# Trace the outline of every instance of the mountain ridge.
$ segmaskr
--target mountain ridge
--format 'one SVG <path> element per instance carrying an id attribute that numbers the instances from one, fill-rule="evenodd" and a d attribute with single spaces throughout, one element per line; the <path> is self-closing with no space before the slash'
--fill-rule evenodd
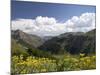
<path id="1" fill-rule="evenodd" d="M 51 52 L 57 54 L 55 53 L 59 53 L 63 51 L 63 52 L 67 52 L 66 51 L 72 54 L 79 54 L 80 52 L 87 53 L 88 55 L 90 49 L 90 53 L 96 52 L 95 51 L 95 38 L 96 40 L 95 35 L 95 30 L 96 29 L 92 30 L 88 32 L 84 33 L 81 33 L 77 32 L 80 34 L 74 33 L 72 33 L 72 32 L 68 34 L 69 33 L 65 33 L 58 36 L 54 37 L 51 39 L 47 41 L 41 46 L 40 45 L 39 49 L 46 50 L 50 50 Z M 88 51 L 86 50 L 89 49 Z"/>
<path id="2" fill-rule="evenodd" d="M 54 54 L 62 54 L 67 52 L 73 54 L 79 54 L 80 52 L 88 54 L 88 53 L 92 53 L 95 52 L 95 38 L 96 40 L 95 36 L 96 30 L 94 30 L 96 29 L 92 30 L 88 32 L 84 33 L 85 32 L 69 32 L 53 37 L 55 36 L 51 37 L 53 36 L 47 36 L 45 39 L 45 37 L 43 38 L 39 37 L 39 36 L 26 33 L 20 30 L 12 31 L 11 33 L 12 39 L 16 40 L 16 41 L 22 45 L 27 48 L 36 49 L 38 49 L 44 51 L 48 51 Z"/>

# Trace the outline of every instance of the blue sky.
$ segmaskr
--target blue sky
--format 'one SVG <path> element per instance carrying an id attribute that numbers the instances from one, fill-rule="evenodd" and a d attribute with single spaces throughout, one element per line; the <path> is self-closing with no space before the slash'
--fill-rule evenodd
<path id="1" fill-rule="evenodd" d="M 91 30 L 95 28 L 95 20 L 96 8 L 95 6 L 85 5 L 66 4 L 51 3 L 35 2 L 16 1 L 12 1 L 11 4 L 11 18 L 12 30 L 16 30 L 19 29 L 27 33 L 34 34 L 40 36 L 54 36 L 68 32 L 86 32 Z"/>
<path id="2" fill-rule="evenodd" d="M 27 19 L 32 18 L 34 19 L 35 18 L 38 16 L 45 16 L 43 17 L 47 16 L 50 17 L 54 17 L 58 20 L 61 21 L 61 22 L 66 20 L 72 17 L 73 16 L 79 16 L 83 13 L 88 12 L 95 13 L 95 6 L 81 5 L 66 4 L 49 3 L 45 3 L 33 2 L 17 1 L 12 1 L 11 7 L 11 11 L 12 15 L 11 17 L 12 19 L 21 18 Z"/>

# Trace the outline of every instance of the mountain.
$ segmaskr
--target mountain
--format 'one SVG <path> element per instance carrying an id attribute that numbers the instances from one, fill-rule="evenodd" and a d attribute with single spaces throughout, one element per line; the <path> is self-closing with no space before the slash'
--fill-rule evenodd
<path id="1" fill-rule="evenodd" d="M 12 38 L 14 39 L 23 45 L 25 45 L 27 47 L 28 46 L 34 48 L 36 48 L 40 46 L 41 44 L 42 46 L 43 41 L 39 36 L 28 34 L 20 30 L 17 30 L 13 31 L 12 29 L 11 34 Z"/>
<path id="2" fill-rule="evenodd" d="M 58 36 L 53 37 L 51 36 L 46 36 L 42 38 L 38 36 L 34 35 L 28 34 L 20 30 L 12 31 L 11 30 L 12 42 L 12 49 L 13 49 L 12 53 L 14 54 L 14 52 L 17 53 L 17 49 L 18 50 L 19 54 L 20 52 L 23 53 L 25 52 L 27 55 L 27 51 L 29 55 L 30 54 L 33 53 L 31 54 L 39 56 L 44 56 L 45 53 L 46 57 L 48 54 L 48 57 L 51 53 L 54 54 L 62 54 L 66 53 L 75 54 L 83 53 L 87 54 L 91 53 L 95 53 L 95 46 L 96 42 L 95 44 L 96 38 L 96 29 L 89 31 L 85 33 L 81 32 L 69 32 L 62 34 Z M 20 48 L 18 49 L 16 48 Z"/>
<path id="3" fill-rule="evenodd" d="M 87 32 L 86 35 L 91 36 L 96 36 L 96 29 L 94 29 L 92 30 Z"/>
<path id="4" fill-rule="evenodd" d="M 11 51 L 12 57 L 14 55 L 18 55 L 23 54 L 24 55 L 28 55 L 28 53 L 21 44 L 16 41 L 17 40 L 11 39 Z"/>
<path id="5" fill-rule="evenodd" d="M 72 36 L 76 35 L 75 36 L 78 35 L 83 35 L 85 33 L 83 32 L 68 32 L 63 34 L 61 34 L 60 36 L 56 36 L 59 38 L 67 37 L 71 35 L 74 35 Z"/>
<path id="6" fill-rule="evenodd" d="M 20 30 L 13 31 L 12 29 L 11 34 L 11 38 L 12 36 L 11 41 L 11 52 L 12 56 L 15 55 L 19 56 L 19 55 L 23 54 L 22 55 L 26 56 L 33 55 L 31 56 L 43 57 L 47 57 L 52 58 L 52 56 L 50 52 L 49 51 L 39 50 L 37 47 L 41 45 L 43 42 L 43 40 L 39 37 L 35 35 L 28 34 Z"/>
<path id="7" fill-rule="evenodd" d="M 85 50 L 82 52 L 89 53 L 95 53 L 96 51 L 96 29 L 92 30 L 88 32 L 84 35 L 86 38 L 86 40 L 84 42 L 83 49 Z M 82 51 L 82 50 L 81 49 L 81 51 Z"/>
<path id="8" fill-rule="evenodd" d="M 55 36 L 44 36 L 40 38 L 44 41 L 44 42 L 53 38 Z"/>
<path id="9" fill-rule="evenodd" d="M 95 29 L 88 32 L 84 33 L 80 32 L 69 32 L 68 34 L 68 32 L 52 38 L 53 39 L 48 40 L 42 45 L 38 48 L 44 50 L 48 51 L 48 50 L 55 54 L 63 53 L 68 52 L 72 54 L 79 54 L 80 52 L 88 54 L 91 53 L 95 53 L 95 30 Z"/>

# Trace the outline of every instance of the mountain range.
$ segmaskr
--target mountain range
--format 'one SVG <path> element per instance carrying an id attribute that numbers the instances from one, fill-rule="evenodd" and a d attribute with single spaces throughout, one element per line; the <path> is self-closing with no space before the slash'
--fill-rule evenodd
<path id="1" fill-rule="evenodd" d="M 14 30 L 16 31 L 12 30 L 11 32 L 12 48 L 12 52 L 19 53 L 16 51 L 18 51 L 22 50 L 24 54 L 25 53 L 28 53 L 27 49 L 32 49 L 33 52 L 35 48 L 35 53 L 37 49 L 39 52 L 43 51 L 42 53 L 44 52 L 49 53 L 49 52 L 53 54 L 61 54 L 66 53 L 75 54 L 84 53 L 86 54 L 95 53 L 95 49 L 96 51 L 95 47 L 96 41 L 95 43 L 96 39 L 96 29 L 94 29 L 92 30 L 85 33 L 81 32 L 68 32 L 66 33 L 58 35 L 60 36 L 51 37 L 53 36 L 48 36 L 42 37 L 42 38 L 36 35 L 29 34 L 24 32 L 20 30 Z M 14 49 L 18 48 L 19 46 L 20 50 L 16 50 Z M 17 46 L 17 47 L 15 46 L 16 44 Z M 15 47 L 17 48 L 14 48 Z"/>

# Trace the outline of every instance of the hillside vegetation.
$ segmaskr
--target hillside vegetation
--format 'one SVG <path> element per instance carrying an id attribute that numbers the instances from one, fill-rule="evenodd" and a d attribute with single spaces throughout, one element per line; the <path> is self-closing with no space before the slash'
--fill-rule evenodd
<path id="1" fill-rule="evenodd" d="M 40 37 L 35 35 L 29 34 L 19 30 L 13 31 L 11 33 L 12 38 L 11 41 L 11 55 L 12 53 L 11 60 L 11 72 L 13 75 L 18 74 L 38 73 L 43 72 L 47 72 L 64 71 L 69 71 L 84 70 L 95 69 L 96 67 L 96 51 L 95 47 L 96 42 L 96 38 L 95 34 L 96 30 L 95 29 L 85 33 L 81 32 L 70 32 L 62 34 L 58 36 L 52 37 L 50 36 L 43 38 Z"/>

